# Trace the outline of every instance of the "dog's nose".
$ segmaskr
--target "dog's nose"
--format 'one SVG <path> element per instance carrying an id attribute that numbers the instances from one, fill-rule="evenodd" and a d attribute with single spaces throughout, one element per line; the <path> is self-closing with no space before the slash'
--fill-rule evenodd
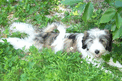
<path id="1" fill-rule="evenodd" d="M 99 54 L 99 50 L 95 50 L 95 53 L 98 54 Z"/>

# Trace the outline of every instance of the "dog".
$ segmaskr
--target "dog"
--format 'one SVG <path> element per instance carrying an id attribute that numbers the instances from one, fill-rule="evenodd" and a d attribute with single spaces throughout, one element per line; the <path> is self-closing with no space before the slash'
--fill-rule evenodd
<path id="1" fill-rule="evenodd" d="M 87 62 L 92 64 L 98 67 L 104 62 L 105 62 L 101 57 L 103 55 L 109 54 L 112 48 L 112 35 L 107 29 L 101 30 L 97 28 L 91 29 L 82 33 L 66 33 L 66 26 L 62 24 L 55 22 L 51 24 L 47 24 L 49 25 L 44 29 L 38 30 L 40 31 L 35 31 L 35 30 L 32 25 L 24 23 L 20 23 L 14 22 L 10 27 L 10 31 L 14 32 L 19 31 L 23 33 L 26 33 L 30 36 L 23 38 L 25 39 L 15 38 L 17 37 L 11 38 L 12 37 L 6 38 L 1 38 L 4 39 L 5 39 L 13 45 L 15 49 L 23 49 L 21 48 L 25 47 L 25 49 L 29 49 L 29 47 L 33 45 L 39 49 L 41 50 L 44 47 L 50 48 L 55 51 L 55 53 L 59 51 L 74 52 L 79 51 L 77 52 L 81 53 L 83 59 L 86 59 Z M 117 67 L 121 72 L 122 70 L 122 66 L 117 60 L 116 63 L 114 63 L 112 58 L 110 58 L 109 62 L 106 62 L 108 64 L 112 66 L 113 66 Z M 54 32 L 54 29 L 56 29 L 60 32 L 58 33 Z M 2 40 L 0 41 L 3 42 Z M 102 68 L 103 70 L 103 67 Z"/>

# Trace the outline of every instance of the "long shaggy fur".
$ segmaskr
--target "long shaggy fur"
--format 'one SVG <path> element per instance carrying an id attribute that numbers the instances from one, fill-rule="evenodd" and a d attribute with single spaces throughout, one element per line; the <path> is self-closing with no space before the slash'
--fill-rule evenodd
<path id="1" fill-rule="evenodd" d="M 101 63 L 105 62 L 101 57 L 101 55 L 104 55 L 109 54 L 112 48 L 112 34 L 107 30 L 101 30 L 97 28 L 86 31 L 83 33 L 66 33 L 66 29 L 65 25 L 59 23 L 55 23 L 49 24 L 48 25 L 44 30 L 43 28 L 40 32 L 36 32 L 32 25 L 23 23 L 18 23 L 14 22 L 10 27 L 10 30 L 14 32 L 18 31 L 23 32 L 28 34 L 29 36 L 23 39 L 17 38 L 16 37 L 12 38 L 1 38 L 3 39 L 7 39 L 8 42 L 13 45 L 15 49 L 23 49 L 21 48 L 25 47 L 25 49 L 29 49 L 29 47 L 33 45 L 37 47 L 38 49 L 42 49 L 44 47 L 50 48 L 56 52 L 61 50 L 64 51 L 71 52 L 75 52 L 77 51 L 81 53 L 82 54 L 82 58 L 87 60 L 88 63 L 92 63 L 93 65 L 97 65 L 98 67 L 102 64 Z M 118 67 L 121 72 L 122 70 L 122 66 L 118 61 L 115 63 L 114 63 L 112 58 L 110 58 L 109 62 L 107 62 L 109 65 L 113 66 Z M 59 33 L 55 33 L 54 30 L 55 29 L 56 29 L 60 32 Z M 1 41 L 2 43 L 2 40 Z M 95 62 L 96 61 L 98 62 Z"/>

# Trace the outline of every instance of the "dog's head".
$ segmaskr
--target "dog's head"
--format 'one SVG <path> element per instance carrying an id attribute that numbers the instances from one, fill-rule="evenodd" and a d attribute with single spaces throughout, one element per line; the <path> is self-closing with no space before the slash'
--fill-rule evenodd
<path id="1" fill-rule="evenodd" d="M 88 31 L 85 31 L 84 34 L 82 42 L 82 48 L 85 49 L 86 49 L 96 57 L 100 57 L 101 55 L 107 51 L 109 51 L 110 52 L 112 48 L 112 34 L 109 34 L 111 33 L 107 30 L 101 30 L 97 28 L 93 29 L 92 29 Z"/>

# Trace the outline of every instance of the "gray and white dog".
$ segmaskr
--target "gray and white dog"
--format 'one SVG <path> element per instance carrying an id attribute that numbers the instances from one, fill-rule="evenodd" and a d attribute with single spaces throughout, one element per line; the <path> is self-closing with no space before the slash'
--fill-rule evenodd
<path id="1" fill-rule="evenodd" d="M 91 64 L 100 66 L 103 62 L 105 62 L 101 57 L 101 55 L 104 55 L 109 54 L 112 48 L 112 34 L 107 30 L 101 30 L 97 28 L 92 29 L 84 32 L 85 33 L 66 33 L 66 27 L 62 24 L 56 23 L 48 24 L 48 25 L 44 30 L 43 28 L 40 32 L 36 32 L 32 26 L 32 25 L 24 23 L 18 23 L 15 22 L 10 26 L 10 30 L 14 32 L 18 31 L 23 32 L 28 34 L 29 36 L 23 39 L 17 38 L 16 37 L 12 38 L 4 38 L 2 39 L 7 39 L 8 42 L 13 45 L 15 49 L 23 49 L 21 48 L 25 47 L 25 49 L 29 49 L 29 47 L 33 45 L 39 49 L 42 49 L 44 47 L 50 48 L 56 52 L 61 50 L 64 51 L 71 52 L 75 52 L 77 51 L 81 53 L 82 55 L 82 57 L 84 60 L 85 58 L 88 63 L 93 63 Z M 114 63 L 112 58 L 110 58 L 109 62 L 106 62 L 110 65 L 113 66 L 118 67 L 119 70 L 122 71 L 122 66 L 118 61 L 115 63 Z M 54 28 L 55 29 L 56 29 L 60 32 L 58 33 L 53 32 Z M 2 40 L 1 41 L 2 43 Z"/>

